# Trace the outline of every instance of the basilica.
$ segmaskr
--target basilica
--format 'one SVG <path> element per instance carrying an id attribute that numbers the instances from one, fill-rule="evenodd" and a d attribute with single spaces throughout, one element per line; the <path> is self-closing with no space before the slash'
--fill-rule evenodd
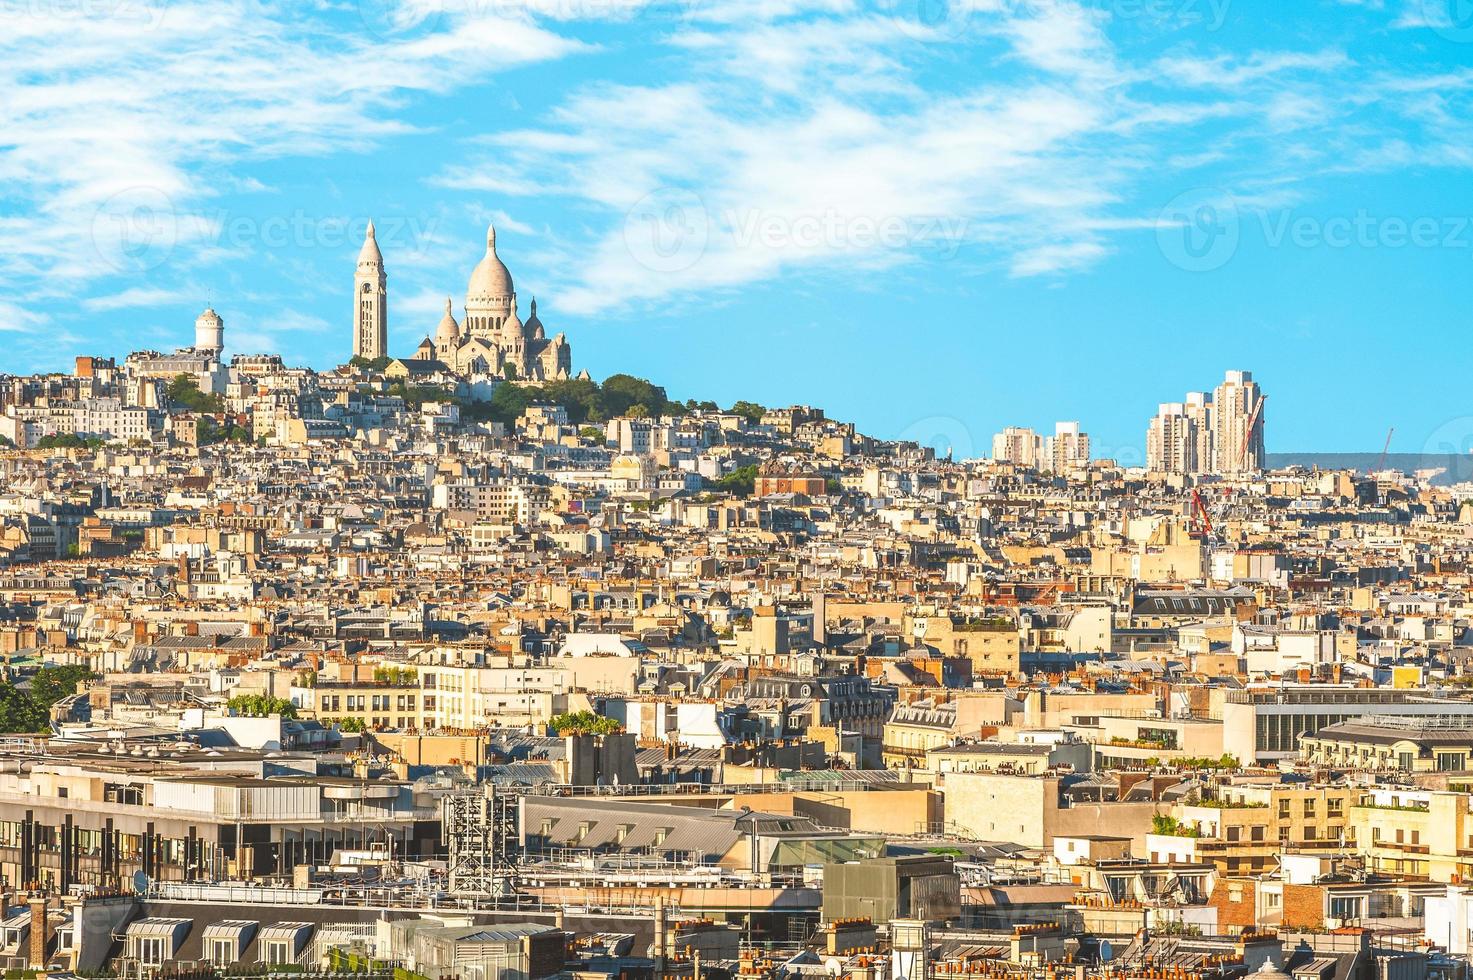
<path id="1" fill-rule="evenodd" d="M 441 362 L 452 372 L 466 376 L 494 376 L 512 380 L 540 381 L 561 380 L 571 377 L 571 348 L 561 332 L 549 340 L 539 318 L 535 298 L 531 301 L 526 321 L 520 318 L 511 274 L 497 254 L 494 225 L 487 230 L 485 254 L 471 272 L 460 322 L 455 319 L 452 300 L 446 299 L 445 312 L 435 330 L 420 343 L 414 358 Z M 355 319 L 354 354 L 371 360 L 387 354 L 387 287 L 383 261 L 371 222 L 358 259 L 355 275 Z"/>

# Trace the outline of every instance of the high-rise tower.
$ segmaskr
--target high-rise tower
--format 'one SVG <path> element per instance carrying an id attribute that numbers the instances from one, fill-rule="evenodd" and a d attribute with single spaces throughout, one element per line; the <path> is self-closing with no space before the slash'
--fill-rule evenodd
<path id="1" fill-rule="evenodd" d="M 1264 416 L 1262 408 L 1264 397 L 1250 371 L 1228 371 L 1223 383 L 1215 389 L 1213 399 L 1213 414 L 1215 470 L 1219 475 L 1232 476 L 1255 473 L 1262 469 L 1264 461 Z"/>
<path id="2" fill-rule="evenodd" d="M 358 257 L 354 282 L 354 297 L 355 301 L 353 355 L 371 360 L 385 356 L 387 352 L 387 302 L 386 279 L 382 256 L 376 241 L 373 224 L 370 220 L 364 242 Z"/>

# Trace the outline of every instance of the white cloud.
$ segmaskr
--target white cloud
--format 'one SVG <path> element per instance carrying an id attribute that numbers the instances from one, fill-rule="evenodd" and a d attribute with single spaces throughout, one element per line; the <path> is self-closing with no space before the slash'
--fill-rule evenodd
<path id="1" fill-rule="evenodd" d="M 81 307 L 88 312 L 107 312 L 125 309 L 156 306 L 177 303 L 199 297 L 200 291 L 196 288 L 181 290 L 152 287 L 138 286 L 126 289 L 120 292 L 84 298 L 81 302 Z"/>
<path id="2" fill-rule="evenodd" d="M 508 68 L 566 56 L 586 48 L 581 42 L 553 33 L 514 8 L 447 7 L 434 17 L 431 30 L 386 38 L 373 32 L 405 22 L 348 16 L 331 22 L 312 18 L 322 10 L 221 0 L 163 7 L 162 0 L 131 0 L 109 11 L 76 4 L 27 4 L 24 16 L 5 14 L 0 40 L 0 129 L 0 183 L 7 187 L 7 217 L 0 219 L 1 290 L 43 301 L 69 292 L 70 283 L 144 274 L 166 262 L 198 261 L 220 243 L 204 212 L 217 189 L 263 190 L 260 180 L 236 170 L 257 159 L 368 147 L 381 138 L 413 129 L 398 116 L 405 93 L 444 92 Z M 363 0 L 359 5 L 368 14 L 375 0 Z"/>

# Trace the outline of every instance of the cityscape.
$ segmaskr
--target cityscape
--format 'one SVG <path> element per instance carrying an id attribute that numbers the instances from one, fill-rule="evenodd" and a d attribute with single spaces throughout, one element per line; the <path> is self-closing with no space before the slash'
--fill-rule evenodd
<path id="1" fill-rule="evenodd" d="M 1473 18 L 1441 0 L 1305 1 L 1304 11 L 1213 1 L 909 0 L 379 2 L 282 8 L 263 0 L 113 1 L 0 9 L 0 79 L 16 97 L 0 147 L 0 935 L 3 979 L 770 980 L 1473 980 L 1473 417 L 1465 414 L 1466 262 L 1456 229 L 1473 133 Z"/>

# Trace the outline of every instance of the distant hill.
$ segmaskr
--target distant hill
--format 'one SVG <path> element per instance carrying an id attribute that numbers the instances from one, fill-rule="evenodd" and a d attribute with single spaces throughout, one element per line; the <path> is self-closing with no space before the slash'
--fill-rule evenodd
<path id="1" fill-rule="evenodd" d="M 1446 485 L 1473 480 L 1473 454 L 1445 454 L 1389 453 L 1386 457 L 1385 468 L 1407 473 L 1437 471 L 1431 482 L 1438 485 Z M 1368 473 L 1376 468 L 1381 456 L 1378 452 L 1366 453 L 1268 453 L 1267 464 L 1272 469 L 1294 466 L 1315 467 L 1322 469 L 1352 469 Z"/>

